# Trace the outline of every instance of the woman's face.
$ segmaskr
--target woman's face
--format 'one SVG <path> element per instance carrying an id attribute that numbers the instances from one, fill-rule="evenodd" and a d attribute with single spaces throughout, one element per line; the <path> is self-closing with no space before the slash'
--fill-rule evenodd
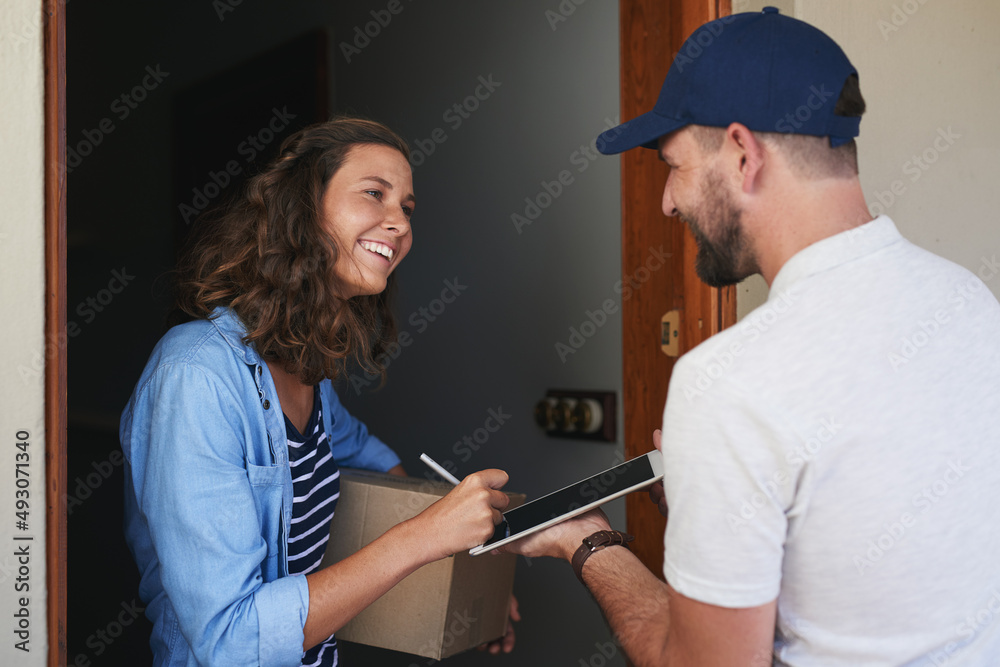
<path id="1" fill-rule="evenodd" d="M 410 166 L 403 154 L 387 145 L 362 144 L 351 148 L 344 162 L 328 183 L 322 202 L 323 224 L 338 246 L 338 255 L 334 270 L 344 297 L 378 294 L 385 289 L 389 275 L 406 255 L 412 244 L 410 220 L 415 203 Z"/>

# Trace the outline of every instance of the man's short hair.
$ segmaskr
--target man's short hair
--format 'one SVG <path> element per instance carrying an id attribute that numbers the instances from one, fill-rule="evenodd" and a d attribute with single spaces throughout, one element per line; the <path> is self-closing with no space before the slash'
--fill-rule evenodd
<path id="1" fill-rule="evenodd" d="M 850 178 L 858 175 L 857 149 L 856 142 L 852 139 L 832 149 L 828 137 L 814 136 L 781 132 L 753 132 L 761 141 L 780 150 L 799 177 L 810 179 L 837 178 Z M 834 115 L 862 117 L 867 107 L 860 90 L 857 74 L 851 74 L 844 85 L 835 107 Z M 709 153 L 716 153 L 722 145 L 725 132 L 723 128 L 698 125 L 691 125 L 691 130 L 701 149 Z"/>

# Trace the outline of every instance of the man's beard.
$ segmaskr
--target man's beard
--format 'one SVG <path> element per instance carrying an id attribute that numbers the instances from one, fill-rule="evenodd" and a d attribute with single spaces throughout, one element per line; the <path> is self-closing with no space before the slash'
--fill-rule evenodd
<path id="1" fill-rule="evenodd" d="M 710 173 L 702 184 L 701 201 L 701 210 L 692 215 L 679 215 L 692 232 L 698 247 L 695 266 L 697 274 L 702 281 L 713 287 L 722 287 L 738 283 L 757 271 L 741 224 L 742 211 L 735 206 L 729 193 L 716 173 Z M 706 223 L 714 229 L 710 240 L 705 229 Z"/>

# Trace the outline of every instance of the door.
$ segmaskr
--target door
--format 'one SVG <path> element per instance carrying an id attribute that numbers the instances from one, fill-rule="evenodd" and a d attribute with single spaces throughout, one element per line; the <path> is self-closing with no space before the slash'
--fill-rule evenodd
<path id="1" fill-rule="evenodd" d="M 678 354 L 682 354 L 736 321 L 735 287 L 712 289 L 699 280 L 693 267 L 697 248 L 691 234 L 679 219 L 665 217 L 661 210 L 661 198 L 668 169 L 652 150 L 633 150 L 622 154 L 622 264 L 624 281 L 634 287 L 628 299 L 623 298 L 623 395 L 625 451 L 627 460 L 651 450 L 651 432 L 660 426 L 671 371 L 676 358 L 662 352 L 662 315 L 676 309 L 679 317 Z M 630 119 L 653 108 L 673 57 L 690 34 L 703 23 L 731 13 L 731 0 L 620 0 L 621 59 L 621 119 Z M 664 519 L 643 494 L 630 494 L 626 504 L 628 532 L 637 536 L 632 548 L 648 568 L 659 575 L 662 571 Z M 657 258 L 668 255 L 663 263 Z"/>
<path id="2" fill-rule="evenodd" d="M 67 490 L 67 466 L 66 443 L 67 424 L 66 325 L 67 320 L 66 279 L 66 199 L 65 0 L 45 0 L 40 4 L 44 36 L 45 112 L 45 329 L 46 351 L 45 359 L 46 503 L 46 573 L 48 652 L 48 666 L 53 667 L 67 664 L 65 633 L 66 626 Z"/>

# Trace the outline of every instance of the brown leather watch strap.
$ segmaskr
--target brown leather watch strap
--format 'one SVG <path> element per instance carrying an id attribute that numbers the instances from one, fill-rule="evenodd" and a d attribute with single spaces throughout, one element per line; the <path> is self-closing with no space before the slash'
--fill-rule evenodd
<path id="1" fill-rule="evenodd" d="M 595 552 L 610 546 L 623 546 L 627 548 L 627 543 L 634 540 L 634 536 L 615 530 L 601 530 L 583 539 L 581 546 L 577 549 L 572 558 L 572 565 L 578 579 L 583 583 L 582 568 L 587 559 Z"/>

